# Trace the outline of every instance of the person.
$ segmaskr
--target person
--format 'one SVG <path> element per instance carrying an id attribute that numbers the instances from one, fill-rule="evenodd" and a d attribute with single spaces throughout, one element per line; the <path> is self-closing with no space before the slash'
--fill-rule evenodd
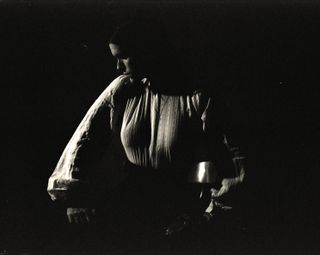
<path id="1" fill-rule="evenodd" d="M 89 109 L 67 145 L 53 173 L 49 179 L 47 190 L 53 201 L 65 201 L 67 208 L 67 215 L 70 223 L 87 223 L 93 220 L 100 204 L 105 208 L 106 217 L 110 217 L 110 210 L 122 218 L 129 217 L 131 222 L 138 221 L 143 225 L 149 216 L 154 216 L 157 222 L 166 222 L 186 212 L 190 215 L 196 211 L 211 213 L 219 198 L 243 182 L 245 172 L 239 152 L 238 147 L 232 146 L 224 133 L 214 100 L 204 88 L 200 89 L 183 68 L 184 64 L 164 32 L 155 26 L 145 24 L 129 23 L 117 28 L 109 42 L 110 52 L 116 60 L 116 67 L 121 74 L 110 83 Z M 206 201 L 204 205 L 199 206 L 199 186 L 191 184 L 187 181 L 191 166 L 200 162 L 213 162 L 217 165 L 221 162 L 220 151 L 225 144 L 238 168 L 238 172 L 227 179 L 222 170 L 217 186 L 211 186 L 211 199 Z"/>

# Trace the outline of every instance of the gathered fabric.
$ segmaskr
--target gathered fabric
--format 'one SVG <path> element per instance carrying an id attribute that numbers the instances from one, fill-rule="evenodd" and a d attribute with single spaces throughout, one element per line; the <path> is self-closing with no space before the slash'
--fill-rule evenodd
<path id="1" fill-rule="evenodd" d="M 48 192 L 53 200 L 67 200 L 74 190 L 81 189 L 81 187 L 94 187 L 99 181 L 102 187 L 114 184 L 121 174 L 120 168 L 123 162 L 127 160 L 134 165 L 155 171 L 161 171 L 161 169 L 186 173 L 191 164 L 205 160 L 212 160 L 215 143 L 214 138 L 220 129 L 215 124 L 213 116 L 213 102 L 211 98 L 201 91 L 195 91 L 191 94 L 173 95 L 160 93 L 152 90 L 152 82 L 146 78 L 138 82 L 134 82 L 129 75 L 121 75 L 114 80 L 102 93 L 90 108 L 76 130 L 63 152 L 48 182 Z M 103 174 L 107 178 L 102 178 Z"/>

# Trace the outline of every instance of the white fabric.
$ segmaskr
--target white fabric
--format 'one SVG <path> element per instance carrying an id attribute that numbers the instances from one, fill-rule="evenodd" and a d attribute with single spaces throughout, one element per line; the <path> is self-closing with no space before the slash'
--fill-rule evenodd
<path id="1" fill-rule="evenodd" d="M 81 166 L 77 164 L 77 159 L 81 150 L 96 137 L 104 137 L 104 132 L 113 132 L 115 118 L 114 114 L 121 101 L 125 106 L 122 118 L 121 130 L 120 135 L 121 142 L 128 160 L 132 163 L 138 166 L 148 167 L 156 169 L 174 163 L 191 160 L 188 156 L 194 153 L 188 154 L 188 150 L 196 150 L 196 145 L 201 140 L 207 125 L 208 113 L 211 103 L 210 98 L 206 97 L 199 91 L 189 95 L 183 95 L 177 96 L 160 94 L 152 91 L 148 79 L 143 79 L 140 84 L 133 83 L 129 76 L 121 75 L 114 80 L 96 100 L 87 113 L 64 150 L 56 167 L 48 182 L 48 191 L 52 199 L 55 200 L 65 195 L 64 193 L 74 185 L 83 181 L 77 177 L 77 173 L 82 171 Z M 109 119 L 110 123 L 106 123 L 105 127 L 98 136 L 94 131 L 95 122 L 99 119 L 101 115 L 110 115 Z M 142 86 L 140 92 L 133 96 L 127 96 L 129 89 L 133 86 Z"/>

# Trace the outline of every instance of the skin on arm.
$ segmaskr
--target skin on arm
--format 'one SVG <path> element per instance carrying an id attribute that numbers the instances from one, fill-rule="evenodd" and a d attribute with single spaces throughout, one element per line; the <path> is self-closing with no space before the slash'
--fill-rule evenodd
<path id="1" fill-rule="evenodd" d="M 209 98 L 209 102 L 206 108 L 202 117 L 204 124 L 204 128 L 205 133 L 209 134 L 209 137 L 213 137 L 212 144 L 218 143 L 220 144 L 222 142 L 227 150 L 232 160 L 234 168 L 234 177 L 228 178 L 222 178 L 220 188 L 210 188 L 211 197 L 211 201 L 206 211 L 207 212 L 212 211 L 214 207 L 226 207 L 219 203 L 220 198 L 230 192 L 234 190 L 244 182 L 245 176 L 245 168 L 243 162 L 245 158 L 240 155 L 240 151 L 239 147 L 235 146 L 233 142 L 226 137 L 225 133 L 230 133 L 229 129 L 230 125 L 223 114 L 225 111 L 220 110 L 216 110 L 215 115 L 213 113 L 212 105 Z M 213 151 L 214 149 L 209 149 L 209 151 Z M 208 138 L 208 142 L 210 139 Z M 210 148 L 210 144 L 208 147 Z"/>
<path id="2" fill-rule="evenodd" d="M 235 188 L 243 182 L 245 175 L 245 171 L 243 167 L 240 171 L 240 175 L 236 177 L 232 178 L 224 178 L 221 182 L 221 188 L 218 190 L 217 190 L 213 188 L 211 190 L 211 196 L 215 198 L 221 197 L 222 196 Z"/>

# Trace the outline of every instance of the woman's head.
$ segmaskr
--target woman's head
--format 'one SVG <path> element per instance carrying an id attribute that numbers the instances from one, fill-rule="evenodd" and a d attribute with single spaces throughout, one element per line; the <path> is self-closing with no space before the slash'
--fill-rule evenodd
<path id="1" fill-rule="evenodd" d="M 186 65 L 183 60 L 182 56 L 174 45 L 175 38 L 170 37 L 171 34 L 156 22 L 148 20 L 141 20 L 125 24 L 117 28 L 109 41 L 109 47 L 112 54 L 117 60 L 117 70 L 122 74 L 127 74 L 138 80 L 144 78 L 148 78 L 151 82 L 151 88 L 156 91 L 173 94 L 189 93 L 193 91 L 193 83 L 185 69 Z"/>
<path id="2" fill-rule="evenodd" d="M 165 43 L 165 39 L 163 31 L 159 26 L 153 23 L 149 22 L 136 21 L 136 22 L 127 23 L 117 28 L 113 34 L 109 41 L 109 47 L 113 56 L 117 59 L 117 70 L 123 74 L 129 74 L 141 78 L 149 76 L 159 72 L 164 63 L 163 58 L 167 53 L 166 51 L 167 43 Z"/>
<path id="3" fill-rule="evenodd" d="M 119 44 L 117 44 L 110 42 L 109 45 L 110 50 L 112 55 L 116 58 L 117 63 L 116 65 L 117 69 L 121 74 L 132 75 L 136 73 L 137 71 L 137 66 L 134 62 L 134 59 L 131 54 L 128 54 L 123 47 Z"/>

